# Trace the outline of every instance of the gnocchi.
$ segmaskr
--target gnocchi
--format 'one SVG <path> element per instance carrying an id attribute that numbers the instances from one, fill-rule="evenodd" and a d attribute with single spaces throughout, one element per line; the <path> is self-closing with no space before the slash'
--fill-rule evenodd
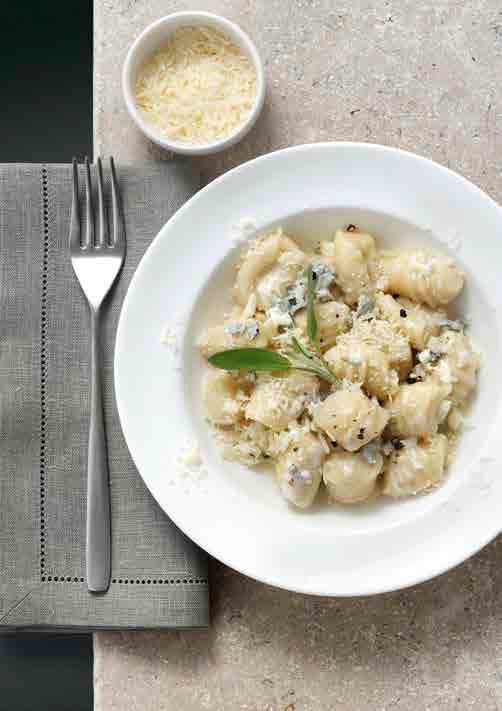
<path id="1" fill-rule="evenodd" d="M 404 438 L 411 437 L 427 437 L 436 433 L 440 423 L 447 414 L 442 407 L 443 402 L 447 400 L 449 392 L 447 387 L 442 385 L 439 380 L 430 378 L 425 381 L 410 384 L 404 383 L 399 387 L 399 391 L 394 399 L 387 407 L 390 416 L 389 421 L 389 432 L 391 436 Z"/>
<path id="2" fill-rule="evenodd" d="M 362 452 L 351 453 L 339 448 L 326 459 L 323 466 L 323 480 L 330 496 L 333 500 L 344 504 L 353 504 L 362 502 L 373 496 L 377 489 L 377 480 L 383 466 L 383 455 L 378 451 L 366 453 Z"/>
<path id="3" fill-rule="evenodd" d="M 323 489 L 332 503 L 349 506 L 380 496 L 399 498 L 433 490 L 443 481 L 464 421 L 467 402 L 476 387 L 481 358 L 462 323 L 448 315 L 448 306 L 462 290 L 466 276 L 451 257 L 424 249 L 379 250 L 374 236 L 351 225 L 320 241 L 316 251 L 305 250 L 280 228 L 263 235 L 247 244 L 237 268 L 233 293 L 234 307 L 219 323 L 208 326 L 199 341 L 200 352 L 214 364 L 213 356 L 237 349 L 265 349 L 274 356 L 271 368 L 208 368 L 203 388 L 203 406 L 224 458 L 251 466 L 267 462 L 274 465 L 277 488 L 289 505 L 303 510 L 311 506 Z"/>
<path id="4" fill-rule="evenodd" d="M 314 376 L 299 372 L 294 372 L 284 377 L 276 377 L 260 376 L 247 404 L 245 414 L 247 419 L 257 421 L 275 431 L 281 430 L 287 427 L 290 422 L 301 416 L 308 404 L 314 400 L 319 390 L 319 383 Z"/>
<path id="5" fill-rule="evenodd" d="M 299 508 L 306 508 L 310 506 L 315 498 L 321 482 L 322 474 L 322 464 L 326 456 L 325 452 L 318 438 L 311 433 L 307 433 L 299 438 L 298 442 L 290 447 L 284 455 L 278 458 L 276 465 L 276 477 L 281 491 L 285 499 Z"/>
<path id="6" fill-rule="evenodd" d="M 438 434 L 430 439 L 421 441 L 411 438 L 402 441 L 399 450 L 395 450 L 386 461 L 383 478 L 383 493 L 394 498 L 410 495 L 414 495 L 420 492 L 434 487 L 440 484 L 444 471 L 448 446 L 448 440 L 444 434 Z"/>
<path id="7" fill-rule="evenodd" d="M 390 367 L 388 356 L 376 347 L 362 342 L 352 345 L 345 342 L 335 346 L 325 353 L 325 357 L 339 378 L 362 384 L 368 394 L 386 400 L 396 393 L 399 387 L 399 378 L 397 370 Z"/>
<path id="8" fill-rule="evenodd" d="M 199 347 L 202 354 L 208 357 L 217 352 L 223 350 L 233 348 L 250 346 L 263 348 L 267 346 L 273 334 L 273 329 L 269 323 L 257 318 L 252 319 L 240 318 L 228 319 L 221 324 L 208 328 L 199 342 Z"/>
<path id="9" fill-rule="evenodd" d="M 356 303 L 360 295 L 371 290 L 371 283 L 368 264 L 375 250 L 375 241 L 371 235 L 359 232 L 338 230 L 333 241 L 332 254 L 332 263 L 337 277 L 337 281 L 344 294 L 348 304 Z"/>
<path id="10" fill-rule="evenodd" d="M 320 303 L 315 306 L 316 316 L 318 325 L 319 345 L 321 350 L 325 351 L 334 345 L 341 334 L 349 331 L 352 326 L 352 313 L 349 307 L 345 304 L 338 301 L 331 301 L 324 303 Z M 307 316 L 304 309 L 296 318 L 296 323 L 300 330 L 303 337 L 305 337 L 307 330 Z"/>
<path id="11" fill-rule="evenodd" d="M 446 320 L 446 312 L 442 310 L 433 310 L 423 304 L 414 303 L 408 299 L 400 297 L 394 297 L 389 294 L 377 293 L 376 298 L 376 305 L 381 318 L 387 320 L 396 331 L 403 334 L 408 340 L 411 347 L 417 350 L 424 349 L 430 337 L 439 335 L 441 328 L 440 324 Z"/>
<path id="12" fill-rule="evenodd" d="M 231 425 L 240 419 L 242 412 L 242 404 L 236 399 L 238 387 L 236 381 L 229 373 L 216 371 L 216 372 L 211 371 L 206 378 L 204 392 L 204 402 L 207 415 L 210 420 L 216 424 L 221 425 Z"/>
<path id="13" fill-rule="evenodd" d="M 452 258 L 430 251 L 418 250 L 390 250 L 381 252 L 377 264 L 376 270 L 385 292 L 406 297 L 419 303 L 423 303 L 433 308 L 449 304 L 462 290 L 464 282 L 464 275 Z"/>
<path id="14" fill-rule="evenodd" d="M 361 448 L 371 440 L 379 436 L 385 427 L 389 418 L 388 414 L 375 399 L 371 399 L 359 388 L 338 390 L 331 394 L 322 402 L 317 405 L 314 411 L 313 421 L 317 428 L 325 432 L 332 441 L 340 445 L 349 452 L 354 452 Z"/>

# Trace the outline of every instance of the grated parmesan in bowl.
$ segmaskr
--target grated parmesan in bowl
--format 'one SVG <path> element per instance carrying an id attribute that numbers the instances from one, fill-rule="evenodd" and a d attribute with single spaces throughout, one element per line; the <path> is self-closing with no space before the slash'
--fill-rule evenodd
<path id="1" fill-rule="evenodd" d="M 240 140 L 253 124 L 262 108 L 264 93 L 263 67 L 253 43 L 234 23 L 210 13 L 189 12 L 170 15 L 147 28 L 131 47 L 124 66 L 123 85 L 125 100 L 132 117 L 149 138 L 163 147 L 181 153 L 199 155 L 221 150 Z"/>

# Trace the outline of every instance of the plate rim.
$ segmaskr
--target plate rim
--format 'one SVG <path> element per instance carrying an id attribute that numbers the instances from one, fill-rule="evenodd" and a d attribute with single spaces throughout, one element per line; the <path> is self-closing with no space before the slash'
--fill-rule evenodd
<path id="1" fill-rule="evenodd" d="M 266 153 L 238 165 L 219 176 L 199 190 L 180 207 L 161 227 L 145 251 L 132 276 L 121 307 L 115 338 L 113 365 L 113 378 L 117 408 L 121 427 L 128 450 L 138 472 L 150 493 L 162 510 L 184 534 L 210 555 L 241 574 L 271 586 L 296 593 L 327 597 L 336 597 L 345 598 L 377 595 L 406 589 L 433 579 L 454 569 L 480 551 L 496 538 L 502 532 L 502 516 L 499 524 L 475 542 L 465 545 L 460 553 L 446 566 L 440 563 L 435 566 L 432 560 L 428 568 L 415 576 L 409 576 L 407 583 L 359 586 L 358 592 L 338 591 L 329 594 L 307 584 L 298 586 L 283 583 L 272 575 L 253 575 L 233 560 L 229 560 L 226 555 L 215 551 L 197 536 L 191 535 L 177 519 L 160 501 L 153 486 L 148 481 L 141 471 L 135 454 L 129 444 L 125 423 L 125 408 L 118 380 L 118 373 L 120 369 L 120 350 L 119 346 L 122 341 L 127 311 L 138 281 L 151 252 L 155 250 L 168 225 L 172 226 L 199 200 L 218 185 L 232 179 L 234 175 L 241 173 L 256 163 L 265 163 L 282 154 L 299 153 L 315 149 L 352 148 L 358 150 L 368 150 L 399 155 L 420 163 L 424 163 L 446 175 L 474 193 L 502 215 L 502 207 L 487 193 L 478 186 L 456 171 L 429 158 L 408 150 L 377 143 L 354 141 L 321 141 L 290 146 Z"/>

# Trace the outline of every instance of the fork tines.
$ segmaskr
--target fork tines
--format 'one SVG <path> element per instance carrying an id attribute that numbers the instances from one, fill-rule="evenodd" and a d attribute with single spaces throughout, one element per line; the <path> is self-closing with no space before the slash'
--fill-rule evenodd
<path id="1" fill-rule="evenodd" d="M 123 251 L 125 247 L 125 240 L 123 220 L 119 199 L 119 190 L 113 157 L 110 157 L 110 175 L 112 219 L 112 232 L 110 236 L 106 212 L 103 170 L 101 158 L 97 158 L 97 193 L 98 199 L 97 230 L 95 230 L 92 190 L 91 169 L 89 159 L 85 156 L 85 215 L 86 219 L 85 234 L 82 240 L 79 204 L 79 181 L 77 160 L 73 157 L 73 197 L 70 230 L 70 248 L 74 250 L 101 249 L 105 248 L 111 251 Z"/>

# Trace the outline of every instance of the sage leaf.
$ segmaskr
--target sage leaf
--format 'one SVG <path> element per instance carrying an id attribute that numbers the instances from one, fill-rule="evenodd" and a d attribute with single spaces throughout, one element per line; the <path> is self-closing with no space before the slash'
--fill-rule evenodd
<path id="1" fill-rule="evenodd" d="M 215 367 L 229 371 L 283 371 L 290 370 L 292 366 L 289 360 L 282 355 L 274 351 L 260 348 L 238 348 L 218 352 L 208 358 L 208 362 Z"/>
<path id="2" fill-rule="evenodd" d="M 293 336 L 292 338 L 292 342 L 294 350 L 298 353 L 302 354 L 305 358 L 310 359 L 310 360 L 314 358 L 314 354 L 310 353 L 298 340 L 297 338 Z"/>
<path id="3" fill-rule="evenodd" d="M 307 269 L 307 334 L 311 344 L 315 345 L 317 333 L 317 321 L 315 311 L 315 288 L 312 265 L 309 265 Z"/>

